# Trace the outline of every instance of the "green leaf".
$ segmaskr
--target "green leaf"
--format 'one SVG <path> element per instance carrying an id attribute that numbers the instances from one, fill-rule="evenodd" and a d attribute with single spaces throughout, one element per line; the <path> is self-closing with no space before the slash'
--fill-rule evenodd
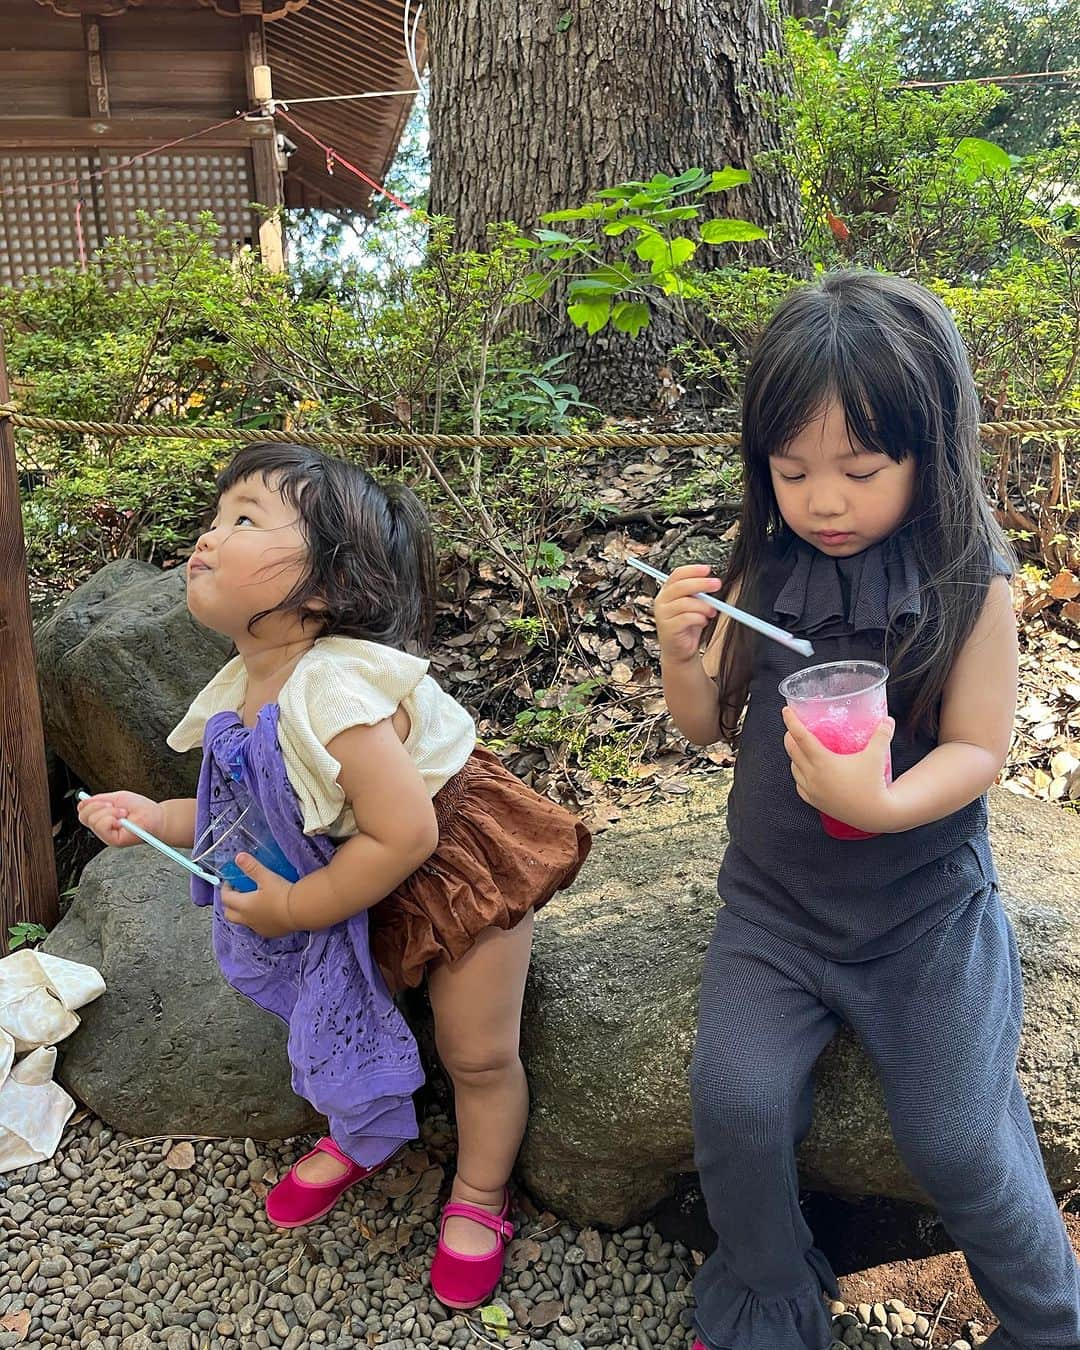
<path id="1" fill-rule="evenodd" d="M 540 218 L 546 222 L 550 222 L 593 219 L 602 214 L 605 209 L 601 203 L 593 202 L 574 208 L 570 208 L 544 213 Z"/>
<path id="2" fill-rule="evenodd" d="M 685 171 L 671 179 L 666 180 L 672 190 L 678 191 L 696 186 L 706 178 L 706 172 L 698 166 Z"/>
<path id="3" fill-rule="evenodd" d="M 565 33 L 572 25 L 575 17 L 573 11 L 567 10 L 559 19 L 556 25 L 556 31 L 560 33 Z"/>
<path id="4" fill-rule="evenodd" d="M 709 185 L 701 190 L 705 193 L 713 193 L 726 190 L 745 183 L 749 181 L 751 176 L 748 170 L 729 168 L 718 171 L 713 171 Z"/>
<path id="5" fill-rule="evenodd" d="M 683 206 L 665 208 L 652 213 L 651 219 L 654 223 L 665 224 L 671 221 L 696 218 L 699 213 L 698 208 L 693 206 Z"/>
<path id="6" fill-rule="evenodd" d="M 528 274 L 521 279 L 521 289 L 524 296 L 529 299 L 536 301 L 541 300 L 550 288 L 554 280 L 555 272 L 544 273 L 537 271 Z"/>
<path id="7" fill-rule="evenodd" d="M 658 232 L 651 231 L 643 236 L 635 246 L 635 251 L 639 257 L 651 264 L 653 273 L 682 265 L 692 257 L 697 247 L 694 241 L 679 235 L 669 242 Z"/>
<path id="8" fill-rule="evenodd" d="M 992 176 L 1012 168 L 1012 159 L 1006 151 L 991 141 L 975 137 L 965 137 L 957 145 L 954 153 L 971 169 L 981 174 Z"/>
<path id="9" fill-rule="evenodd" d="M 703 294 L 702 289 L 675 272 L 668 270 L 657 270 L 650 279 L 667 295 L 675 294 L 690 298 L 699 296 Z"/>
<path id="10" fill-rule="evenodd" d="M 612 310 L 611 319 L 612 325 L 616 330 L 628 333 L 635 338 L 647 326 L 650 320 L 650 314 L 647 304 L 640 302 L 623 301 L 615 305 Z"/>
<path id="11" fill-rule="evenodd" d="M 536 232 L 537 238 L 544 243 L 574 243 L 575 241 L 573 237 L 560 231 L 544 229 L 538 229 Z M 541 219 L 546 219 L 549 217 L 545 216 Z"/>
<path id="12" fill-rule="evenodd" d="M 610 314 L 611 306 L 610 295 L 591 300 L 584 300 L 568 305 L 567 312 L 568 316 L 577 327 L 585 327 L 591 336 L 601 330 L 607 322 Z"/>
<path id="13" fill-rule="evenodd" d="M 37 922 L 21 921 L 9 927 L 9 950 L 13 951 L 23 946 L 41 941 L 48 935 L 48 930 Z"/>
<path id="14" fill-rule="evenodd" d="M 623 288 L 623 281 L 614 282 L 610 279 L 591 276 L 577 279 L 568 286 L 568 296 L 575 300 L 592 296 L 606 295 L 610 296 L 615 294 Z"/>
<path id="15" fill-rule="evenodd" d="M 767 232 L 759 226 L 743 220 L 723 218 L 707 221 L 701 226 L 700 235 L 702 242 L 713 245 L 731 242 L 747 242 L 767 237 Z"/>

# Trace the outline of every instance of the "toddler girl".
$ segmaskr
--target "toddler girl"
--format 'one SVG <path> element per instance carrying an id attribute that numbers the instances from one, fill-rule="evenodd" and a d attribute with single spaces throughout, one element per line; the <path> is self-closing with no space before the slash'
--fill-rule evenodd
<path id="1" fill-rule="evenodd" d="M 433 1292 L 448 1307 L 472 1307 L 496 1287 L 511 1229 L 507 1183 L 524 1131 L 529 1097 L 517 1045 L 535 911 L 574 878 L 589 849 L 589 836 L 567 811 L 532 792 L 477 743 L 472 719 L 427 673 L 428 662 L 406 650 L 425 643 L 432 625 L 435 568 L 427 519 L 415 496 L 401 486 L 380 486 L 361 468 L 293 444 L 254 444 L 242 450 L 219 477 L 217 515 L 187 563 L 187 596 L 194 618 L 233 639 L 238 654 L 206 685 L 168 741 L 178 752 L 203 747 L 198 797 L 157 803 L 128 792 L 101 793 L 80 805 L 81 820 L 114 847 L 138 842 L 119 822 L 127 818 L 175 846 L 211 845 L 239 820 L 273 841 L 272 867 L 241 850 L 235 861 L 252 890 L 192 881 L 194 903 L 213 906 L 214 948 L 224 976 L 235 989 L 286 1022 L 294 1089 L 329 1118 L 330 1132 L 267 1195 L 267 1215 L 280 1227 L 307 1225 L 329 1212 L 344 1191 L 386 1165 L 417 1130 L 411 1095 L 423 1079 L 415 1042 L 392 997 L 427 977 L 439 1054 L 454 1084 L 459 1164 L 432 1268 Z"/>
<path id="2" fill-rule="evenodd" d="M 744 495 L 739 538 L 723 581 L 702 565 L 678 568 L 656 598 L 656 617 L 667 706 L 685 736 L 702 745 L 742 732 L 728 811 L 729 843 L 718 878 L 722 906 L 705 964 L 691 1086 L 698 1167 L 718 1245 L 696 1277 L 698 1350 L 825 1350 L 832 1338 L 823 1292 L 836 1297 L 836 1281 L 799 1208 L 795 1149 L 811 1125 L 812 1066 L 843 1021 L 857 1032 L 880 1074 L 897 1147 L 967 1257 L 976 1284 L 1001 1324 L 988 1343 L 1003 1350 L 1062 1350 L 1080 1345 L 1078 1267 L 1046 1175 L 1016 1068 L 1023 994 L 1016 945 L 999 897 L 987 830 L 987 794 L 1009 751 L 1017 686 L 1017 641 L 1008 580 L 1009 551 L 983 495 L 978 400 L 960 336 L 944 305 L 917 284 L 872 273 L 840 272 L 790 296 L 772 319 L 751 356 L 742 420 Z M 693 592 L 717 593 L 813 642 L 815 664 L 854 659 L 889 665 L 889 718 L 861 753 L 833 754 L 785 706 L 777 685 L 807 663 L 789 649 L 722 619 L 701 654 L 702 631 L 714 614 Z M 871 837 L 841 841 L 824 833 L 819 811 Z"/>

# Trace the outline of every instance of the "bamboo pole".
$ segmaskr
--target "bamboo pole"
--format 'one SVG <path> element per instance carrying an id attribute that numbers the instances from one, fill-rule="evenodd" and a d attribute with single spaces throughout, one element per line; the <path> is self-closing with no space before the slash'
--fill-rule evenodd
<path id="1" fill-rule="evenodd" d="M 14 433 L 10 418 L 0 411 L 0 952 L 6 952 L 10 926 L 25 920 L 52 927 L 58 919 L 58 897 L 42 723 L 32 633 Z M 3 342 L 0 332 L 0 406 L 10 398 Z"/>

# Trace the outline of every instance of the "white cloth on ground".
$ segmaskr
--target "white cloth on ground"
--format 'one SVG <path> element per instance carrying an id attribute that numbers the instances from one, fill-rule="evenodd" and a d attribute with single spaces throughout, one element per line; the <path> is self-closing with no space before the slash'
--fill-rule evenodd
<path id="1" fill-rule="evenodd" d="M 76 1107 L 70 1096 L 51 1079 L 56 1058 L 55 1043 L 71 1034 L 81 1023 L 74 1011 L 106 992 L 101 974 L 91 966 L 29 949 L 21 949 L 0 960 L 0 1174 L 48 1159 L 56 1152 L 64 1127 Z"/>

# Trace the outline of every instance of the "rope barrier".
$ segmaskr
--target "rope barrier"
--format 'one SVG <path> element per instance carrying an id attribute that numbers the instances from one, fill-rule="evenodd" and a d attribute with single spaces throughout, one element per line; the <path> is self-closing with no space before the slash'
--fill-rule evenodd
<path id="1" fill-rule="evenodd" d="M 739 432 L 683 432 L 635 433 L 614 431 L 571 434 L 444 434 L 397 432 L 317 432 L 268 429 L 258 431 L 232 427 L 102 422 L 62 419 L 25 414 L 14 403 L 0 404 L 0 420 L 7 419 L 16 428 L 43 431 L 66 432 L 109 438 L 151 437 L 239 443 L 271 442 L 364 449 L 424 449 L 605 448 L 684 448 L 738 445 Z M 1080 417 L 986 422 L 979 425 L 981 434 L 989 438 L 1026 434 L 1080 434 Z"/>

